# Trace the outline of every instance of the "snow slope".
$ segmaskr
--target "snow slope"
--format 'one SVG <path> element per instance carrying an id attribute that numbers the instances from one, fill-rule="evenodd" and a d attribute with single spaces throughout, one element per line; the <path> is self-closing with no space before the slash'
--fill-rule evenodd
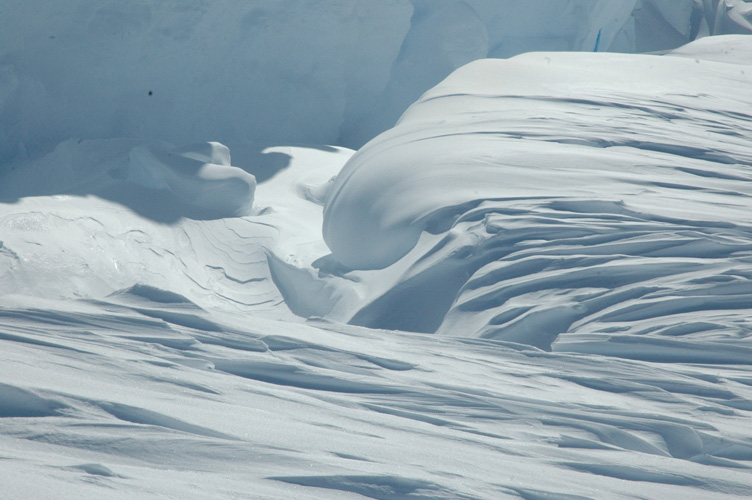
<path id="1" fill-rule="evenodd" d="M 752 311 L 750 213 L 752 190 L 750 139 L 752 69 L 747 36 L 705 39 L 682 48 L 677 56 L 532 53 L 505 60 L 480 60 L 458 70 L 408 109 L 396 127 L 361 148 L 338 176 L 325 206 L 324 235 L 334 260 L 356 272 L 367 301 L 345 318 L 365 326 L 508 340 L 547 349 L 579 350 L 652 359 L 660 356 L 634 348 L 613 347 L 615 342 L 642 342 L 676 349 L 677 360 L 703 347 L 693 339 L 719 342 L 723 352 L 739 352 L 738 339 L 749 337 Z"/>
<path id="2" fill-rule="evenodd" d="M 0 440 L 2 491 L 4 498 L 361 498 L 697 498 L 744 498 L 749 490 L 750 439 L 748 417 L 752 394 L 749 372 L 743 365 L 664 364 L 545 352 L 502 342 L 431 337 L 313 322 L 306 326 L 229 313 L 211 316 L 181 296 L 142 287 L 93 301 L 4 301 L 2 312 L 2 424 Z"/>
<path id="3" fill-rule="evenodd" d="M 750 37 L 707 37 L 661 56 L 591 53 L 599 31 L 604 50 L 647 39 L 657 50 L 714 30 L 745 29 L 745 2 L 612 2 L 574 23 L 586 2 L 541 2 L 523 12 L 516 1 L 398 2 L 244 2 L 145 2 L 35 2 L 2 5 L 0 215 L 0 498 L 198 499 L 203 498 L 543 499 L 747 498 L 752 487 L 752 350 L 750 344 L 752 291 Z M 588 53 L 549 52 L 475 62 L 459 69 L 408 108 L 397 125 L 356 152 L 342 147 L 278 145 L 340 137 L 367 118 L 384 124 L 380 99 L 407 99 L 412 84 L 439 67 L 435 75 L 489 52 L 530 45 Z M 410 72 L 437 40 L 444 42 L 436 61 Z M 520 33 L 495 29 L 511 19 L 518 13 Z M 255 41 L 239 43 L 238 22 Z M 624 25 L 618 36 L 595 27 Z"/>

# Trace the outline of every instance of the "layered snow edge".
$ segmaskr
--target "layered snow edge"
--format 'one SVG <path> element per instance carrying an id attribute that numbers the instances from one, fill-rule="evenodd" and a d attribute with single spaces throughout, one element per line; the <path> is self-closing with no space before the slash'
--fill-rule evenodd
<path id="1" fill-rule="evenodd" d="M 676 56 L 532 53 L 505 60 L 481 60 L 459 69 L 407 110 L 396 127 L 370 142 L 351 159 L 337 177 L 325 205 L 323 233 L 334 260 L 355 277 L 367 300 L 340 312 L 347 320 L 364 326 L 490 338 L 555 349 L 618 353 L 613 341 L 652 337 L 729 341 L 750 336 L 750 263 L 750 136 L 752 68 L 749 64 L 750 39 L 745 36 L 708 38 L 678 50 Z M 626 357 L 653 357 L 648 346 L 642 354 L 625 348 Z M 684 345 L 665 342 L 667 351 L 684 349 Z"/>

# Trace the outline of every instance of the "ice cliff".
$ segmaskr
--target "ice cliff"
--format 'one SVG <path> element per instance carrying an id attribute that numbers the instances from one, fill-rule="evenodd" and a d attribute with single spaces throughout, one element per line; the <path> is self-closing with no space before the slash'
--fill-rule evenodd
<path id="1" fill-rule="evenodd" d="M 607 2 L 549 0 L 532 2 L 517 0 L 334 0 L 327 2 L 300 0 L 282 2 L 225 0 L 209 3 L 197 0 L 166 2 L 101 0 L 41 1 L 4 3 L 0 17 L 0 160 L 50 150 L 63 139 L 127 137 L 162 140 L 179 145 L 215 140 L 225 144 L 251 141 L 263 145 L 297 142 L 358 147 L 392 125 L 407 106 L 458 67 L 483 57 L 507 57 L 530 50 L 620 51 L 629 52 L 671 49 L 705 34 L 750 32 L 750 5 L 740 0 L 615 0 Z"/>

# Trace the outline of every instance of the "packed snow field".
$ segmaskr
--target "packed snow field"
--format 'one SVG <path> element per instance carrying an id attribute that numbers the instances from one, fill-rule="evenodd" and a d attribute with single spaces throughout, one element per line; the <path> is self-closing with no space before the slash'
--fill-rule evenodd
<path id="1" fill-rule="evenodd" d="M 589 9 L 586 1 L 520 3 L 512 0 L 265 2 L 99 2 L 95 8 L 82 0 L 71 10 L 52 2 L 9 2 L 0 13 L 0 189 L 0 499 L 294 498 L 453 499 L 748 498 L 752 481 L 752 36 L 752 16 L 752 5 L 742 1 L 620 0 Z"/>

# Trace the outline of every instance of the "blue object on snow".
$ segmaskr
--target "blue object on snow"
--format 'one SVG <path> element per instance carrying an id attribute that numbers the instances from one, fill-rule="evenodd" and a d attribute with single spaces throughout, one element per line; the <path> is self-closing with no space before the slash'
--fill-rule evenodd
<path id="1" fill-rule="evenodd" d="M 594 50 L 594 52 L 598 52 L 599 45 L 600 41 L 601 35 L 602 30 L 599 29 L 596 40 Z"/>

